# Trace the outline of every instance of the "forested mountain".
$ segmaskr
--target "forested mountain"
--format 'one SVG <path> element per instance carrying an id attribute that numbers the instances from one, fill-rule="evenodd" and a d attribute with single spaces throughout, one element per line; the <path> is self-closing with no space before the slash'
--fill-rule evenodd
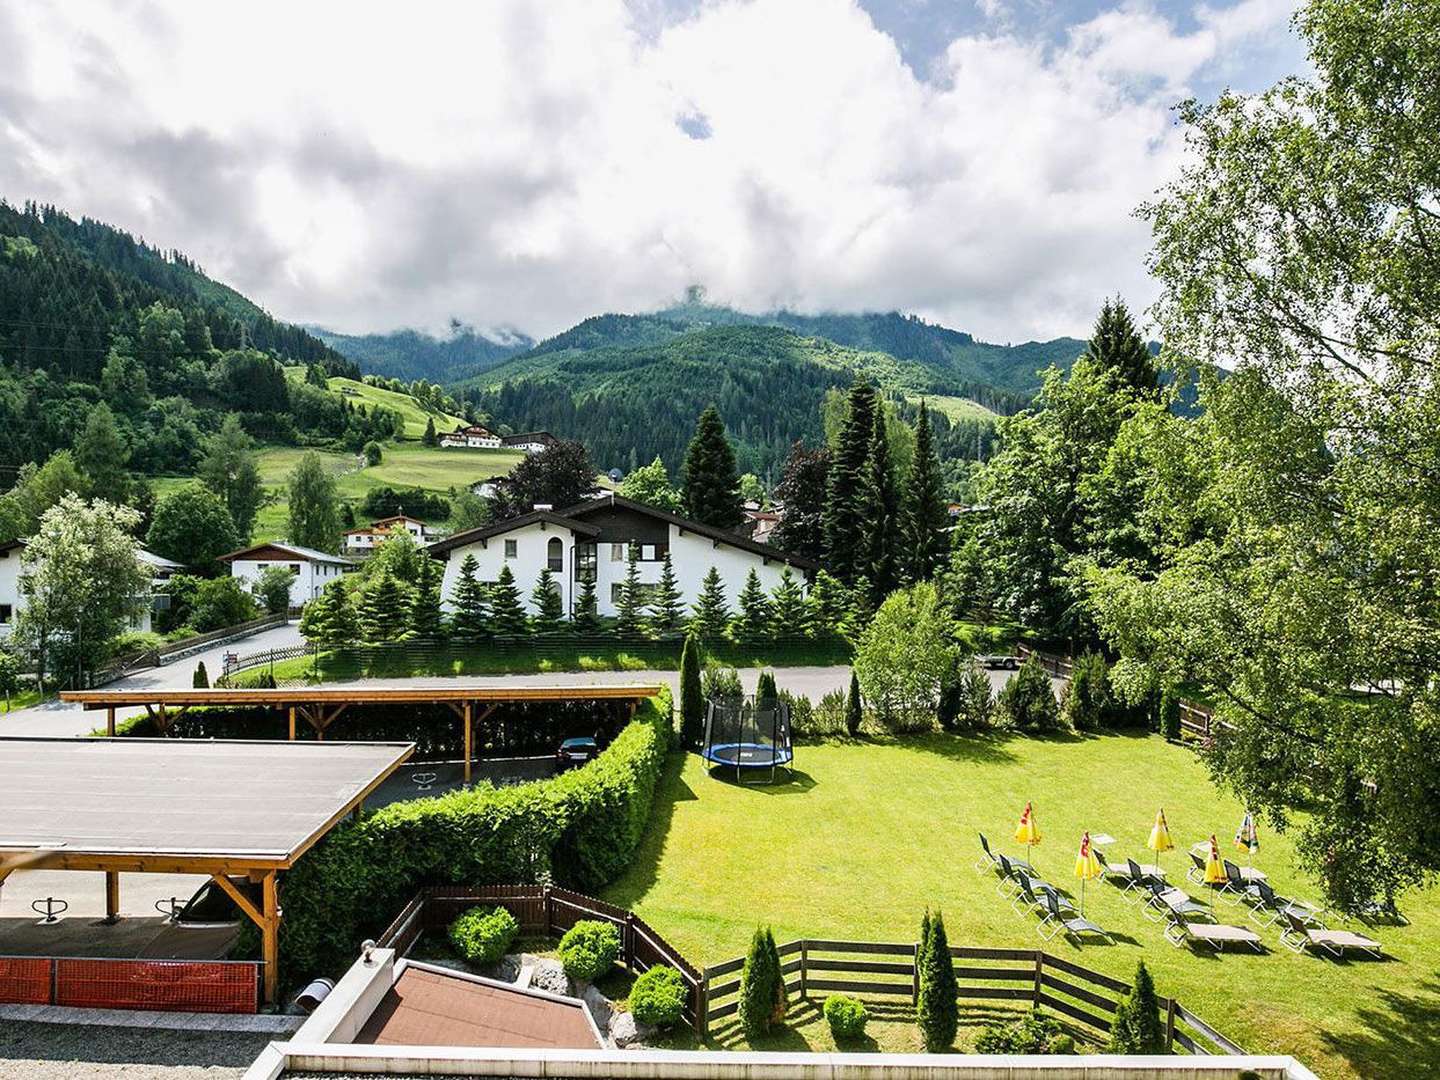
<path id="1" fill-rule="evenodd" d="M 142 473 L 189 472 L 202 448 L 204 434 L 217 430 L 226 413 L 238 413 L 250 434 L 272 441 L 354 443 L 388 435 L 394 419 L 387 410 L 361 409 L 325 389 L 326 375 L 360 376 L 354 364 L 303 329 L 274 319 L 238 293 L 214 281 L 180 253 L 159 251 L 108 225 L 30 203 L 19 209 L 0 201 L 0 486 L 10 482 L 21 464 L 44 460 L 52 451 L 73 447 L 102 402 L 108 408 L 123 465 Z M 287 379 L 281 365 L 309 367 L 309 380 Z"/>
<path id="2" fill-rule="evenodd" d="M 441 383 L 453 383 L 482 372 L 510 357 L 531 348 L 535 343 L 531 338 L 513 330 L 506 331 L 496 339 L 477 332 L 474 328 L 453 321 L 449 337 L 441 338 L 413 329 L 403 329 L 384 334 L 348 335 L 315 326 L 307 328 L 317 337 L 360 366 L 365 373 L 409 381 L 420 379 Z"/>
<path id="3" fill-rule="evenodd" d="M 797 437 L 817 445 L 823 436 L 820 405 L 829 389 L 846 386 L 862 375 L 895 396 L 961 395 L 961 379 L 882 352 L 857 350 L 774 326 L 734 325 L 675 331 L 657 316 L 608 316 L 591 320 L 454 388 L 486 413 L 516 428 L 543 428 L 586 443 L 598 465 L 628 469 L 660 455 L 672 469 L 678 468 L 698 414 L 710 403 L 719 406 L 743 470 L 772 475 Z M 976 440 L 968 431 L 956 444 L 973 445 Z M 951 425 L 941 416 L 936 421 L 948 437 Z M 599 344 L 617 338 L 632 344 Z"/>

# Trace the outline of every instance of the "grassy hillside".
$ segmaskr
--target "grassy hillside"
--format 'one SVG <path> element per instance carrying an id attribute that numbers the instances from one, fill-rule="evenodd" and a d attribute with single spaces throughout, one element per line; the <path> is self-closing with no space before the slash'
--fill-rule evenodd
<path id="1" fill-rule="evenodd" d="M 925 399 L 928 407 L 941 413 L 953 422 L 964 420 L 985 421 L 993 421 L 998 415 L 993 411 L 968 398 L 944 395 L 932 395 Z"/>
<path id="2" fill-rule="evenodd" d="M 344 396 L 354 404 L 363 403 L 367 406 L 380 405 L 400 413 L 405 421 L 404 435 L 408 439 L 418 440 L 423 437 L 428 420 L 433 419 L 438 432 L 449 431 L 466 424 L 462 418 L 443 413 L 429 413 L 408 395 L 370 385 L 353 379 L 337 377 L 328 380 L 329 389 Z"/>

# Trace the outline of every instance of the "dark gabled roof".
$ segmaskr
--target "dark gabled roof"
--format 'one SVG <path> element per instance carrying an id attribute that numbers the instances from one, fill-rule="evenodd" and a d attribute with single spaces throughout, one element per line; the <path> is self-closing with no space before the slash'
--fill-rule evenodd
<path id="1" fill-rule="evenodd" d="M 647 515 L 676 526 L 682 530 L 805 570 L 819 570 L 819 565 L 816 561 L 789 553 L 771 545 L 733 532 L 704 524 L 616 494 L 612 492 L 563 509 L 558 513 L 567 518 L 579 518 L 609 507 L 615 507 Z"/>
<path id="2" fill-rule="evenodd" d="M 237 560 L 248 554 L 268 547 L 289 553 L 302 560 L 352 566 L 357 565 L 353 560 L 281 540 L 256 543 L 220 556 L 216 561 L 229 562 Z"/>
<path id="3" fill-rule="evenodd" d="M 533 511 L 524 515 L 457 533 L 431 544 L 425 549 L 433 555 L 444 553 L 459 547 L 497 536 L 540 522 L 544 522 L 568 529 L 583 536 L 598 536 L 599 529 L 553 511 Z"/>

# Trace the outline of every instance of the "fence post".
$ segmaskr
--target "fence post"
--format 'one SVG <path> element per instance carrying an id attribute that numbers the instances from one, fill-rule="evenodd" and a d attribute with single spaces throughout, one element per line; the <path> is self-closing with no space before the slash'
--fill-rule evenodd
<path id="1" fill-rule="evenodd" d="M 921 947 L 920 943 L 915 943 L 913 951 L 912 990 L 912 1005 L 918 1005 L 918 1001 L 920 988 L 920 957 Z"/>
<path id="2" fill-rule="evenodd" d="M 1166 1012 L 1165 1041 L 1165 1049 L 1167 1053 L 1172 1053 L 1175 1030 L 1177 1003 L 1173 997 L 1168 1000 Z"/>
<path id="3" fill-rule="evenodd" d="M 708 1039 L 709 1029 L 708 1023 L 710 980 L 709 968 L 704 968 L 701 973 L 697 986 L 698 1006 L 696 1012 L 695 1024 L 697 1033 L 702 1041 Z"/>
<path id="4" fill-rule="evenodd" d="M 808 989 L 808 942 L 805 938 L 800 941 L 800 995 L 802 1000 L 809 1000 Z"/>
<path id="5" fill-rule="evenodd" d="M 58 994 L 58 967 L 59 959 L 51 957 L 49 965 L 50 971 L 50 982 L 49 1003 L 52 1005 L 59 1005 Z"/>
<path id="6" fill-rule="evenodd" d="M 634 923 L 635 915 L 627 910 L 623 927 L 623 938 L 624 960 L 625 965 L 633 974 L 635 965 L 634 948 L 634 938 L 635 934 Z"/>
<path id="7" fill-rule="evenodd" d="M 547 884 L 543 886 L 542 900 L 543 914 L 544 936 L 549 937 L 553 936 L 553 927 L 551 886 Z"/>
<path id="8" fill-rule="evenodd" d="M 1036 950 L 1033 987 L 1033 1004 L 1037 1009 L 1041 1003 L 1042 983 L 1045 955 L 1044 950 Z"/>

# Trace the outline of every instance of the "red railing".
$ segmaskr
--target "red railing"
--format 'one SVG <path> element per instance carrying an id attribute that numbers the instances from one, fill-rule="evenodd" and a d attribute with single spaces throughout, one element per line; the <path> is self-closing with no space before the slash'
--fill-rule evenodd
<path id="1" fill-rule="evenodd" d="M 259 1003 L 259 963 L 251 961 L 204 961 L 39 957 L 0 957 L 0 1003 L 41 1004 L 78 1007 L 193 1012 L 256 1013 Z"/>

